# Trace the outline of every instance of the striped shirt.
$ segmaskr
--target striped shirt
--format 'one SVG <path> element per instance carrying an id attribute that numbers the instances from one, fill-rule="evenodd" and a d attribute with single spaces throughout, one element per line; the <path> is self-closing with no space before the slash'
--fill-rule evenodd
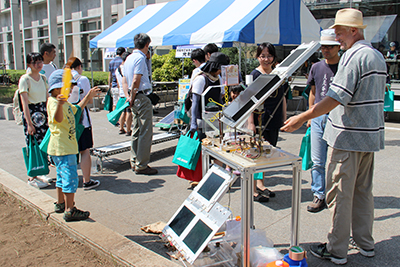
<path id="1" fill-rule="evenodd" d="M 384 95 L 386 76 L 386 65 L 382 54 L 371 46 L 369 42 L 362 40 L 353 44 L 353 46 L 344 53 L 340 60 L 337 72 L 326 95 L 336 100 L 341 104 L 330 112 L 324 134 L 324 138 L 331 147 L 343 150 L 351 151 L 374 152 L 384 148 L 384 118 L 383 111 Z"/>

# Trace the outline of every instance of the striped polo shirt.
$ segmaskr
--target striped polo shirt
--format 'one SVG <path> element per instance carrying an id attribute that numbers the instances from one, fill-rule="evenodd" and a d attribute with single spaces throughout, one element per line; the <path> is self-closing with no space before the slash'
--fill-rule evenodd
<path id="1" fill-rule="evenodd" d="M 334 78 L 326 95 L 336 100 L 341 104 L 330 112 L 323 137 L 331 147 L 343 150 L 351 151 L 374 152 L 384 148 L 384 116 L 383 112 L 384 96 L 386 77 L 386 65 L 383 57 L 381 53 L 372 47 L 370 43 L 364 40 L 360 40 L 344 53 L 339 62 L 338 70 Z"/>

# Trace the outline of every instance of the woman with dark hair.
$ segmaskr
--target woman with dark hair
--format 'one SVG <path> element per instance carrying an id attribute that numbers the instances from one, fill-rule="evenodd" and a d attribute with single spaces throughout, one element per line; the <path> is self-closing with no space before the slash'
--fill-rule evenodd
<path id="1" fill-rule="evenodd" d="M 39 145 L 42 141 L 48 128 L 47 113 L 46 105 L 48 96 L 47 90 L 48 86 L 46 77 L 40 73 L 43 66 L 43 58 L 41 54 L 33 52 L 28 54 L 26 57 L 27 66 L 31 69 L 28 73 L 21 76 L 18 86 L 21 99 L 23 114 L 23 121 L 26 144 L 29 145 L 29 135 L 33 135 Z M 52 179 L 46 176 L 39 176 L 35 177 L 29 177 L 28 184 L 38 188 L 43 188 L 48 186 Z"/>
<path id="2" fill-rule="evenodd" d="M 286 118 L 286 100 L 284 95 L 288 85 L 286 84 L 280 87 L 266 99 L 263 106 L 262 115 L 254 114 L 254 116 L 250 116 L 248 123 L 250 129 L 256 133 L 256 125 L 265 130 L 262 133 L 263 138 L 275 147 L 277 144 L 279 134 L 279 130 Z M 250 73 L 253 75 L 253 80 L 255 80 L 261 75 L 270 74 L 275 67 L 277 60 L 275 48 L 271 43 L 268 42 L 258 45 L 256 56 L 260 65 Z M 253 175 L 256 181 L 254 198 L 257 202 L 261 196 L 270 197 L 274 197 L 276 194 L 265 187 L 263 181 L 263 173 L 257 173 Z M 259 125 L 259 116 L 261 116 L 261 125 Z M 272 115 L 272 119 L 268 122 L 268 121 Z M 274 109 L 276 109 L 275 113 L 273 115 Z M 275 108 L 279 105 L 279 107 Z"/>
<path id="3" fill-rule="evenodd" d="M 83 177 L 83 190 L 89 190 L 99 186 L 101 181 L 91 179 L 91 161 L 90 150 L 93 146 L 93 138 L 91 120 L 88 108 L 87 109 L 87 105 L 82 111 L 80 122 L 85 128 L 81 136 L 78 141 L 78 148 L 81 158 L 80 166 L 82 171 Z M 75 104 L 79 102 L 87 95 L 91 88 L 89 79 L 85 76 L 82 76 L 83 69 L 82 67 L 82 63 L 79 58 L 71 57 L 68 61 L 66 65 L 70 67 L 72 71 L 71 72 L 73 79 L 76 81 L 77 85 L 72 88 L 71 94 L 69 98 L 69 103 Z M 79 93 L 73 91 L 75 90 L 79 90 Z M 91 99 L 89 103 L 93 103 Z"/>

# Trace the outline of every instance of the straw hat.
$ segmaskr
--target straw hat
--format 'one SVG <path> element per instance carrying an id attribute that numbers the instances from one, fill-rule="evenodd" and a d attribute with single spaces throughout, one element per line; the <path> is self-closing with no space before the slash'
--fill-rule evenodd
<path id="1" fill-rule="evenodd" d="M 321 30 L 320 44 L 323 45 L 340 45 L 340 43 L 335 40 L 336 36 L 334 29 L 327 29 L 322 31 Z"/>
<path id="2" fill-rule="evenodd" d="M 330 28 L 334 28 L 337 26 L 343 26 L 359 28 L 364 29 L 368 26 L 367 25 L 363 25 L 363 17 L 362 12 L 356 9 L 348 8 L 346 9 L 342 9 L 337 12 L 335 18 L 335 24 L 330 27 Z"/>

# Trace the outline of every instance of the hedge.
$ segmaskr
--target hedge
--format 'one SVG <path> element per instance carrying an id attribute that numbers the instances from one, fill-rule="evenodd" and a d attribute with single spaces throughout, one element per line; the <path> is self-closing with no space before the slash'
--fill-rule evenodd
<path id="1" fill-rule="evenodd" d="M 101 85 L 108 85 L 108 77 L 109 73 L 108 72 L 94 71 L 93 74 L 93 78 L 94 86 Z M 14 84 L 18 84 L 18 82 L 21 76 L 26 73 L 26 70 L 7 70 L 7 74 L 9 75 L 10 83 Z M 88 77 L 91 83 L 91 72 L 89 71 L 84 71 L 81 75 Z"/>

